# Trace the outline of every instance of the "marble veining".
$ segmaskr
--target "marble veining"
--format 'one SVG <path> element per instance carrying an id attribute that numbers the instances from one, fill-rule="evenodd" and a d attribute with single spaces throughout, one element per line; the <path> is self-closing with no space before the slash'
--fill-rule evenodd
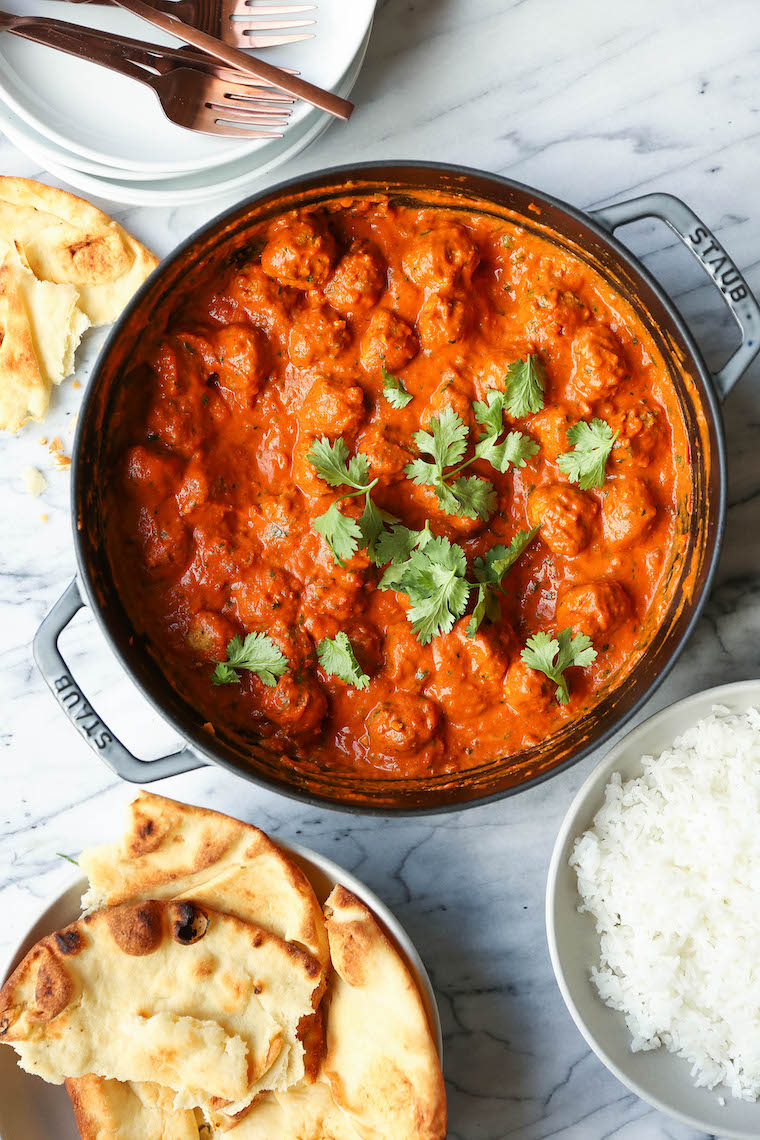
<path id="1" fill-rule="evenodd" d="M 354 93 L 358 109 L 349 126 L 336 125 L 309 151 L 281 171 L 282 177 L 359 158 L 446 159 L 503 173 L 586 208 L 657 190 L 678 194 L 705 219 L 760 293 L 760 90 L 757 79 L 760 15 L 758 0 L 675 0 L 630 4 L 577 0 L 391 0 L 381 3 L 365 66 Z M 608 1140 L 701 1140 L 703 1135 L 666 1118 L 629 1093 L 590 1053 L 567 1013 L 553 979 L 544 937 L 543 890 L 552 841 L 571 797 L 595 762 L 593 758 L 537 788 L 492 806 L 418 820 L 368 820 L 296 804 L 206 768 L 163 783 L 160 792 L 242 815 L 275 835 L 305 843 L 357 873 L 392 907 L 418 946 L 437 989 L 445 1035 L 451 1140 Z M 33 665 L 30 647 L 35 628 L 74 574 L 66 471 L 57 470 L 39 438 L 60 435 L 69 451 L 81 392 L 68 382 L 55 395 L 49 421 L 2 440 L 0 451 L 4 481 L 0 608 L 2 783 L 0 789 L 0 955 L 3 959 L 46 899 L 71 880 L 75 870 L 61 857 L 114 835 L 132 789 L 112 776 L 64 719 Z M 684 655 L 644 713 L 710 685 L 759 675 L 760 664 L 760 470 L 758 448 L 760 367 L 757 363 L 724 403 L 730 469 L 728 527 L 718 580 L 704 615 Z M 60 642 L 71 669 L 99 712 L 140 756 L 159 756 L 177 743 L 122 676 L 89 614 L 83 611 Z M 736 328 L 713 287 L 671 232 L 659 222 L 641 222 L 620 233 L 675 299 L 713 367 L 721 365 L 737 342 Z M 232 201 L 228 198 L 192 208 L 121 208 L 98 202 L 162 254 Z M 45 173 L 0 137 L 0 171 L 45 179 Z M 42 469 L 50 484 L 39 500 L 25 494 L 20 473 L 29 463 Z M 105 335 L 87 336 L 77 376 L 82 387 Z"/>

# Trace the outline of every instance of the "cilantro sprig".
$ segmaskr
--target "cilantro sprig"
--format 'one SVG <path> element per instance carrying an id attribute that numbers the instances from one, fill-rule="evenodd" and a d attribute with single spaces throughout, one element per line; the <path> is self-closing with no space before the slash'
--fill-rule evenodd
<path id="1" fill-rule="evenodd" d="M 507 393 L 496 390 L 490 390 L 485 401 L 476 401 L 473 406 L 476 419 L 485 429 L 475 447 L 475 458 L 485 460 L 502 473 L 506 473 L 512 466 L 520 468 L 540 450 L 539 444 L 523 433 L 512 430 L 500 439 L 501 434 L 504 430 L 504 413 L 507 408 Z"/>
<path id="2" fill-rule="evenodd" d="M 427 522 L 422 532 L 413 530 L 400 523 L 393 524 L 380 535 L 373 550 L 372 559 L 378 566 L 388 566 L 379 583 L 377 588 L 384 589 L 395 588 L 401 574 L 401 569 L 408 561 L 414 549 L 421 549 L 434 537 Z"/>
<path id="3" fill-rule="evenodd" d="M 606 464 L 619 432 L 614 432 L 606 421 L 594 417 L 589 424 L 582 420 L 567 430 L 568 441 L 573 445 L 573 449 L 560 455 L 557 462 L 560 469 L 573 483 L 577 483 L 582 490 L 604 486 Z"/>
<path id="4" fill-rule="evenodd" d="M 377 543 L 376 562 L 388 565 L 378 585 L 379 590 L 393 589 L 406 594 L 411 604 L 407 616 L 419 641 L 424 645 L 434 637 L 450 632 L 457 619 L 463 615 L 475 590 L 477 596 L 474 612 L 466 629 L 473 637 L 486 617 L 494 622 L 501 616 L 497 593 L 502 592 L 503 579 L 536 535 L 537 529 L 518 532 L 508 547 L 498 545 L 473 563 L 474 581 L 467 577 L 467 564 L 464 549 L 446 539 L 434 537 L 427 523 L 423 531 L 415 531 L 399 524 L 391 527 Z"/>
<path id="5" fill-rule="evenodd" d="M 339 564 L 352 557 L 361 546 L 371 549 L 389 517 L 380 511 L 371 500 L 370 492 L 378 480 L 369 480 L 369 463 L 366 455 L 360 453 L 352 457 L 344 440 L 340 437 L 333 443 L 325 436 L 312 444 L 307 457 L 321 479 L 333 487 L 345 486 L 353 488 L 334 501 L 326 511 L 312 521 L 312 528 L 323 536 Z M 358 520 L 342 513 L 338 505 L 343 500 L 362 496 L 366 497 L 364 509 Z"/>
<path id="6" fill-rule="evenodd" d="M 468 459 L 464 459 L 469 440 L 469 430 L 459 414 L 449 407 L 430 420 L 429 431 L 417 431 L 414 440 L 419 452 L 431 459 L 417 458 L 405 466 L 406 473 L 416 484 L 432 486 L 440 505 L 447 514 L 486 521 L 496 509 L 497 496 L 491 481 L 476 475 L 463 476 L 462 471 L 478 460 L 484 460 L 503 474 L 513 467 L 522 467 L 539 449 L 539 445 L 526 434 L 519 432 L 505 432 L 504 413 L 506 405 L 506 393 L 493 390 L 488 393 L 486 401 L 476 401 L 473 405 L 475 417 L 484 429 L 475 445 L 473 453 Z"/>
<path id="7" fill-rule="evenodd" d="M 597 655 L 590 638 L 582 633 L 573 634 L 571 628 L 566 628 L 553 637 L 547 632 L 539 632 L 528 639 L 521 653 L 522 659 L 526 665 L 543 673 L 556 685 L 556 698 L 560 704 L 567 704 L 570 698 L 565 671 L 572 666 L 585 667 L 593 663 Z"/>
<path id="8" fill-rule="evenodd" d="M 473 572 L 477 582 L 477 598 L 467 629 L 468 636 L 474 637 L 486 617 L 493 622 L 500 620 L 501 612 L 498 594 L 504 595 L 502 584 L 503 580 L 522 554 L 536 537 L 539 528 L 535 527 L 528 531 L 519 530 L 508 546 L 500 544 L 491 548 L 484 557 L 477 558 L 473 564 Z"/>
<path id="9" fill-rule="evenodd" d="M 408 392 L 403 380 L 391 373 L 383 366 L 381 370 L 383 381 L 383 394 L 388 403 L 395 409 L 400 409 L 406 407 L 413 398 L 412 394 Z"/>
<path id="10" fill-rule="evenodd" d="M 325 672 L 336 677 L 347 684 L 358 689 L 366 689 L 370 682 L 369 676 L 363 672 L 356 658 L 350 641 L 346 633 L 341 631 L 337 633 L 336 638 L 325 638 L 317 644 L 317 654 L 319 662 Z"/>
<path id="11" fill-rule="evenodd" d="M 420 453 L 432 457 L 428 459 L 417 458 L 405 466 L 405 471 L 415 484 L 432 486 L 440 505 L 447 514 L 486 521 L 495 510 L 497 499 L 493 486 L 489 481 L 476 476 L 459 475 L 475 458 L 460 463 L 467 449 L 468 429 L 458 413 L 451 408 L 447 408 L 429 422 L 430 431 L 419 430 L 414 435 L 414 441 Z"/>
<path id="12" fill-rule="evenodd" d="M 544 403 L 544 393 L 546 374 L 543 363 L 537 355 L 528 354 L 525 360 L 519 360 L 509 365 L 505 379 L 505 406 L 510 415 L 515 418 L 521 418 L 542 410 Z"/>
<path id="13" fill-rule="evenodd" d="M 237 683 L 241 680 L 239 670 L 247 670 L 253 672 L 268 686 L 273 687 L 278 679 L 289 667 L 288 659 L 272 639 L 264 633 L 249 633 L 244 639 L 237 635 L 233 636 L 227 646 L 227 659 L 223 662 L 218 662 L 212 676 L 214 684 L 219 685 Z"/>
<path id="14" fill-rule="evenodd" d="M 426 645 L 436 636 L 449 632 L 457 619 L 464 613 L 468 602 L 471 586 L 466 578 L 467 566 L 465 553 L 462 548 L 446 539 L 430 535 L 421 545 L 416 545 L 403 565 L 392 588 L 407 594 L 411 605 L 407 616 L 420 643 Z M 390 588 L 384 578 L 379 588 Z"/>

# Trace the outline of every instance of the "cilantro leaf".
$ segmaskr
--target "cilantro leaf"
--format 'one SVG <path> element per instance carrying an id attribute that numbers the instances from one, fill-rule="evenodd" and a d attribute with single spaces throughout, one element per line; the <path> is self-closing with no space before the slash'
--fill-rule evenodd
<path id="1" fill-rule="evenodd" d="M 537 535 L 539 528 L 535 527 L 528 531 L 519 531 L 507 547 L 499 543 L 486 552 L 485 557 L 478 557 L 473 564 L 473 573 L 479 585 L 477 601 L 467 628 L 468 635 L 474 637 L 486 616 L 492 622 L 498 621 L 500 617 L 500 607 L 497 594 L 502 592 L 502 580 Z"/>
<path id="2" fill-rule="evenodd" d="M 249 633 L 244 640 L 238 635 L 233 636 L 227 646 L 227 661 L 217 663 L 212 679 L 216 685 L 240 682 L 239 670 L 244 669 L 255 673 L 269 687 L 276 685 L 278 679 L 289 667 L 288 659 L 272 639 L 264 633 Z"/>
<path id="3" fill-rule="evenodd" d="M 347 470 L 348 478 L 350 484 L 358 489 L 364 489 L 370 487 L 369 474 L 369 461 L 366 454 L 359 452 L 350 459 Z"/>
<path id="4" fill-rule="evenodd" d="M 496 508 L 498 499 L 492 484 L 487 480 L 476 475 L 464 477 L 459 477 L 450 486 L 450 490 L 458 507 L 458 511 L 449 513 L 454 513 L 470 518 L 479 518 L 485 522 L 492 515 Z"/>
<path id="5" fill-rule="evenodd" d="M 578 483 L 582 490 L 603 486 L 605 479 L 605 466 L 619 432 L 614 432 L 606 421 L 596 418 L 590 424 L 582 420 L 566 431 L 568 440 L 573 446 L 573 450 L 560 455 L 557 462 L 560 469 L 573 483 Z"/>
<path id="6" fill-rule="evenodd" d="M 461 506 L 460 502 L 453 489 L 450 485 L 442 481 L 434 485 L 435 495 L 442 510 L 447 514 L 455 516 L 459 516 L 465 513 Z"/>
<path id="7" fill-rule="evenodd" d="M 370 682 L 369 676 L 363 672 L 356 659 L 348 636 L 342 630 L 334 638 L 324 638 L 317 646 L 317 654 L 319 662 L 325 672 L 358 689 L 366 689 Z"/>
<path id="8" fill-rule="evenodd" d="M 539 632 L 529 638 L 521 654 L 522 659 L 526 665 L 543 673 L 556 685 L 556 696 L 559 704 L 567 704 L 569 700 L 569 693 L 564 671 L 571 666 L 585 667 L 591 664 L 597 657 L 590 638 L 582 633 L 573 634 L 570 628 L 563 630 L 554 637 L 544 632 Z"/>
<path id="9" fill-rule="evenodd" d="M 505 427 L 503 419 L 505 404 L 505 393 L 496 389 L 490 389 L 486 395 L 486 401 L 474 401 L 473 408 L 475 419 L 486 428 L 485 437 L 497 437 Z"/>
<path id="10" fill-rule="evenodd" d="M 479 582 L 500 585 L 503 578 L 522 554 L 533 541 L 538 533 L 540 527 L 535 527 L 528 531 L 519 530 L 508 546 L 500 544 L 493 547 L 486 553 L 485 557 L 476 559 L 473 565 L 473 570 Z"/>
<path id="11" fill-rule="evenodd" d="M 426 521 L 423 531 L 414 531 L 400 524 L 392 526 L 390 531 L 386 530 L 376 544 L 375 560 L 378 565 L 389 563 L 378 584 L 378 590 L 400 589 L 399 584 L 405 573 L 412 551 L 416 549 L 422 549 L 434 538 Z"/>
<path id="12" fill-rule="evenodd" d="M 361 453 L 349 459 L 349 450 L 341 436 L 332 443 L 325 435 L 320 439 L 314 441 L 307 455 L 307 459 L 314 467 L 319 477 L 333 487 L 347 485 L 363 491 L 369 484 L 369 466 L 367 456 Z"/>
<path id="13" fill-rule="evenodd" d="M 543 395 L 546 377 L 545 369 L 539 357 L 533 354 L 528 354 L 525 361 L 519 360 L 509 365 L 505 379 L 505 408 L 513 418 L 520 418 L 539 411 L 544 407 Z"/>
<path id="14" fill-rule="evenodd" d="M 417 431 L 414 436 L 417 447 L 424 454 L 432 456 L 432 461 L 418 458 L 406 465 L 405 472 L 416 485 L 427 485 L 434 488 L 440 506 L 448 514 L 461 517 L 488 519 L 495 509 L 497 500 L 491 482 L 477 476 L 457 477 L 459 472 L 474 460 L 469 460 L 447 476 L 444 468 L 457 464 L 462 458 L 467 448 L 468 429 L 457 412 L 447 407 L 439 416 L 430 419 L 431 432 Z"/>
<path id="15" fill-rule="evenodd" d="M 484 436 L 476 446 L 476 456 L 487 461 L 495 468 L 502 473 L 506 473 L 512 466 L 520 468 L 540 450 L 539 444 L 522 432 L 509 432 L 501 443 L 495 436 Z"/>
<path id="16" fill-rule="evenodd" d="M 356 489 L 341 496 L 323 514 L 312 520 L 312 528 L 323 536 L 340 565 L 357 551 L 362 540 L 370 547 L 383 525 L 383 516 L 371 502 L 369 492 L 378 480 L 369 480 L 369 461 L 365 454 L 359 453 L 349 458 L 349 450 L 341 436 L 332 443 L 327 437 L 323 437 L 312 444 L 306 456 L 321 478 L 331 486 L 348 486 Z M 344 498 L 356 497 L 365 494 L 365 508 L 358 523 L 353 519 L 341 513 L 337 504 Z"/>
<path id="17" fill-rule="evenodd" d="M 323 514 L 313 519 L 311 525 L 313 529 L 322 535 L 338 561 L 341 565 L 355 554 L 363 538 L 363 532 L 358 522 L 351 517 L 343 514 L 339 509 L 338 504 L 339 500 L 335 500 Z"/>
<path id="18" fill-rule="evenodd" d="M 377 583 L 377 590 L 397 590 L 401 589 L 400 584 L 403 578 L 406 568 L 404 563 L 390 563 Z"/>
<path id="19" fill-rule="evenodd" d="M 383 387 L 383 393 L 386 400 L 393 408 L 398 409 L 404 408 L 413 398 L 412 394 L 408 392 L 403 381 L 391 373 L 384 366 L 382 367 Z"/>
<path id="20" fill-rule="evenodd" d="M 417 485 L 435 485 L 441 476 L 437 464 L 418 458 L 405 465 L 405 472 L 412 481 Z"/>
<path id="21" fill-rule="evenodd" d="M 363 547 L 371 561 L 376 561 L 376 548 L 383 535 L 387 534 L 386 524 L 398 524 L 398 518 L 376 507 L 371 498 L 367 496 L 364 509 L 358 520 L 358 525 L 362 535 Z"/>
<path id="22" fill-rule="evenodd" d="M 388 563 L 399 564 L 407 560 L 415 548 L 422 548 L 433 537 L 427 522 L 423 531 L 415 531 L 399 523 L 394 523 L 379 536 L 373 552 L 373 561 L 378 565 L 384 565 Z"/>
<path id="23" fill-rule="evenodd" d="M 407 616 L 420 643 L 427 644 L 433 637 L 450 631 L 456 620 L 465 611 L 471 586 L 466 579 L 466 558 L 463 549 L 445 538 L 431 537 L 422 548 L 415 548 L 402 568 L 403 572 L 395 588 L 407 594 L 411 605 Z"/>
<path id="24" fill-rule="evenodd" d="M 218 662 L 212 675 L 212 680 L 215 685 L 219 685 L 231 683 L 237 683 L 241 680 L 238 673 L 226 663 Z"/>
<path id="25" fill-rule="evenodd" d="M 485 584 L 480 584 L 478 588 L 477 600 L 466 629 L 467 636 L 474 637 L 486 617 L 493 622 L 497 622 L 501 615 L 499 603 L 493 590 L 489 590 Z"/>
<path id="26" fill-rule="evenodd" d="M 505 393 L 493 389 L 488 392 L 486 401 L 476 401 L 473 405 L 475 417 L 485 430 L 475 447 L 475 456 L 488 462 L 502 473 L 506 473 L 511 466 L 523 467 L 528 459 L 539 451 L 539 445 L 526 434 L 518 432 L 509 432 L 500 443 L 499 438 L 504 429 Z"/>
<path id="27" fill-rule="evenodd" d="M 417 431 L 413 436 L 419 451 L 423 454 L 432 456 L 440 478 L 444 469 L 459 462 L 464 455 L 467 444 L 468 429 L 458 414 L 448 406 L 436 417 L 431 418 L 429 425 L 431 431 Z"/>

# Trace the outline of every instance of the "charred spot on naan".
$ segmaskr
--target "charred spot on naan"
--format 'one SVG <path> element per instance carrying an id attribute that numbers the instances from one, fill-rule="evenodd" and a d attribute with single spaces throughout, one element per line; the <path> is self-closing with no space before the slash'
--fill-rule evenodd
<path id="1" fill-rule="evenodd" d="M 170 904 L 169 909 L 172 936 L 176 942 L 188 946 L 200 941 L 207 932 L 209 924 L 209 917 L 204 911 L 190 902 L 178 901 Z"/>
<path id="2" fill-rule="evenodd" d="M 63 956 L 71 956 L 79 953 L 84 944 L 80 932 L 74 927 L 70 927 L 62 931 L 56 932 L 53 936 L 58 949 Z"/>
<path id="3" fill-rule="evenodd" d="M 75 993 L 74 981 L 59 959 L 46 945 L 42 950 L 36 977 L 34 997 L 34 1008 L 30 1013 L 30 1017 L 37 1021 L 49 1022 L 55 1019 L 67 1008 Z"/>
<path id="4" fill-rule="evenodd" d="M 72 270 L 79 274 L 82 282 L 106 282 L 114 280 L 130 269 L 133 259 L 129 254 L 118 231 L 114 230 L 102 235 L 88 234 L 79 241 L 70 242 L 62 252 L 68 260 Z"/>
<path id="5" fill-rule="evenodd" d="M 163 939 L 163 910 L 157 902 L 148 901 L 134 906 L 119 906 L 105 912 L 105 920 L 112 938 L 121 951 L 130 956 L 142 956 L 152 953 L 158 949 Z"/>
<path id="6" fill-rule="evenodd" d="M 133 807 L 133 827 L 134 833 L 128 844 L 129 853 L 134 857 L 138 857 L 156 850 L 161 844 L 168 829 L 159 827 L 156 818 L 144 811 L 140 802 L 136 801 Z"/>

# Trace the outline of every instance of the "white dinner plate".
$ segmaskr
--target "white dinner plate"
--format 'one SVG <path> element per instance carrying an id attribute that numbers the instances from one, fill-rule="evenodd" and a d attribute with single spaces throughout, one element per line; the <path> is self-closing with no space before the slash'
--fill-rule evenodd
<path id="1" fill-rule="evenodd" d="M 754 680 L 714 687 L 673 704 L 634 729 L 607 754 L 581 787 L 569 809 L 558 834 L 549 869 L 546 899 L 547 936 L 552 964 L 562 996 L 580 1032 L 603 1063 L 627 1087 L 650 1104 L 695 1129 L 730 1140 L 756 1140 L 760 1135 L 760 1102 L 739 1101 L 723 1086 L 711 1091 L 693 1086 L 689 1063 L 664 1049 L 634 1053 L 630 1049 L 631 1037 L 622 1014 L 604 1005 L 591 981 L 591 967 L 600 960 L 600 944 L 593 916 L 577 911 L 580 904 L 576 874 L 568 862 L 576 838 L 592 825 L 593 818 L 603 804 L 605 788 L 613 772 L 620 772 L 624 780 L 642 775 L 641 756 L 661 754 L 682 732 L 710 714 L 714 705 L 722 705 L 739 714 L 760 703 L 760 681 Z"/>
<path id="2" fill-rule="evenodd" d="M 166 119 L 154 93 L 137 82 L 90 63 L 5 32 L 0 37 L 0 95 L 7 105 L 38 133 L 72 154 L 117 170 L 137 171 L 145 176 L 208 170 L 241 157 L 255 156 L 262 165 L 283 140 L 240 140 L 208 136 L 178 127 Z M 318 0 L 314 39 L 266 51 L 266 60 L 275 64 L 297 67 L 303 77 L 331 91 L 337 90 L 352 67 L 373 18 L 376 0 Z M 177 46 L 177 41 L 124 10 L 93 5 L 71 5 L 62 0 L 17 0 L 13 7 L 21 14 L 48 15 L 133 36 L 140 39 Z M 297 131 L 314 109 L 298 100 L 285 135 Z"/>
<path id="3" fill-rule="evenodd" d="M 16 1063 L 16 1053 L 9 1047 L 0 1047 L 0 1139 L 12 1140 L 80 1140 L 68 1097 L 63 1087 L 47 1084 L 39 1078 L 24 1072 Z M 442 1059 L 442 1034 L 436 1001 L 428 974 L 411 940 L 393 914 L 361 881 L 324 856 L 300 846 L 279 844 L 298 863 L 311 882 L 319 901 L 323 903 L 335 885 L 340 883 L 362 900 L 380 921 L 404 959 L 420 991 L 438 1053 Z M 75 921 L 80 913 L 80 898 L 86 888 L 86 880 L 79 878 L 50 904 L 26 934 L 0 977 L 4 980 L 29 949 L 44 936 Z"/>
<path id="4" fill-rule="evenodd" d="M 75 161 L 57 146 L 41 136 L 9 108 L 0 102 L 0 130 L 21 150 L 50 173 L 82 193 L 129 205 L 176 206 L 195 204 L 220 196 L 254 188 L 254 184 L 310 145 L 334 121 L 331 115 L 313 110 L 297 132 L 289 131 L 274 150 L 267 152 L 265 164 L 258 161 L 258 156 L 247 156 L 203 172 L 188 172 L 159 179 L 139 179 L 137 175 L 125 181 L 118 177 L 88 173 L 63 161 L 61 155 Z M 371 25 L 352 67 L 338 93 L 345 98 L 349 95 L 358 77 L 367 51 L 371 30 Z"/>

